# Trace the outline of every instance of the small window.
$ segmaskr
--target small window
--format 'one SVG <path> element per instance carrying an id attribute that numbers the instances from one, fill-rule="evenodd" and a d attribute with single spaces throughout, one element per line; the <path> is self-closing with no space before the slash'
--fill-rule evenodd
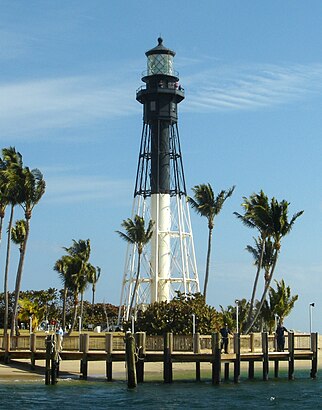
<path id="1" fill-rule="evenodd" d="M 150 104 L 150 110 L 152 111 L 156 111 L 156 102 L 155 101 L 151 101 Z"/>

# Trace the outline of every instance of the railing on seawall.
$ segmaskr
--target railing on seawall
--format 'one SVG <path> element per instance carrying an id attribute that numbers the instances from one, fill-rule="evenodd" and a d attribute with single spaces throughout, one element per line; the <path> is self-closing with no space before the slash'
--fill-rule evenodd
<path id="1" fill-rule="evenodd" d="M 114 332 L 98 334 L 89 332 L 77 335 L 63 336 L 63 351 L 82 351 L 82 342 L 84 335 L 88 335 L 88 351 L 106 351 L 107 343 L 112 351 L 125 351 L 125 337 L 124 333 Z M 0 350 L 7 351 L 33 351 L 33 352 L 45 350 L 45 344 L 48 334 L 34 333 L 30 335 L 13 336 L 7 335 L 6 339 L 1 334 L 0 339 Z M 203 352 L 210 351 L 212 347 L 212 335 L 173 335 L 173 351 L 182 352 Z M 239 336 L 241 353 L 262 352 L 262 333 L 251 333 L 253 334 Z M 312 334 L 294 333 L 294 350 L 312 350 Z M 145 349 L 152 352 L 164 350 L 164 336 L 146 336 L 145 341 Z M 268 335 L 268 351 L 276 351 L 276 341 L 274 335 Z M 234 353 L 234 336 L 230 334 L 228 352 Z M 285 351 L 289 350 L 288 341 L 288 336 L 285 339 Z M 195 347 L 198 342 L 198 348 Z"/>

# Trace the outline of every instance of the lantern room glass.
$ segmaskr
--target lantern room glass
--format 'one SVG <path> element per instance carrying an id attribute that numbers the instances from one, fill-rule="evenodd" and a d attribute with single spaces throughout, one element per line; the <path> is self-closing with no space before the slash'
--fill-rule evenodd
<path id="1" fill-rule="evenodd" d="M 152 75 L 159 74 L 169 75 L 173 76 L 174 74 L 173 63 L 173 56 L 169 54 L 153 54 L 148 56 L 147 63 L 147 69 L 148 75 Z"/>

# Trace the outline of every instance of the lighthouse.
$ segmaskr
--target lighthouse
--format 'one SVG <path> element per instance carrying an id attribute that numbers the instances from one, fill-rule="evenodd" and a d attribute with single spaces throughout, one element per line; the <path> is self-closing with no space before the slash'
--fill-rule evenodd
<path id="1" fill-rule="evenodd" d="M 146 52 L 147 68 L 142 77 L 143 84 L 137 91 L 136 100 L 143 105 L 143 124 L 135 184 L 132 216 L 138 215 L 143 217 L 146 222 L 150 220 L 154 222 L 153 234 L 149 245 L 144 248 L 138 284 L 134 298 L 134 312 L 129 312 L 130 301 L 135 287 L 137 251 L 135 244 L 129 244 L 126 255 L 120 304 L 119 321 L 127 320 L 139 310 L 154 302 L 170 301 L 178 291 L 184 294 L 191 294 L 199 292 L 199 284 L 184 173 L 178 126 L 178 106 L 185 98 L 184 90 L 180 83 L 178 74 L 174 69 L 175 52 L 165 47 L 162 38 L 158 38 L 157 46 Z"/>

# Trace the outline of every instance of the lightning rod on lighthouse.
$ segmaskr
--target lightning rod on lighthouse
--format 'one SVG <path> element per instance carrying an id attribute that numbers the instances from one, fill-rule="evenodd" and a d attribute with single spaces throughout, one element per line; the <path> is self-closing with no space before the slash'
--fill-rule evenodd
<path id="1" fill-rule="evenodd" d="M 179 82 L 178 73 L 174 70 L 173 61 L 175 52 L 165 47 L 162 39 L 158 37 L 158 45 L 147 52 L 147 69 L 142 78 L 144 85 L 137 90 L 136 98 L 143 106 L 143 125 L 134 193 L 132 216 L 139 215 L 147 222 L 151 219 L 154 223 L 153 234 L 150 242 L 144 249 L 142 256 L 140 274 L 134 298 L 134 312 L 129 312 L 130 304 L 135 286 L 138 254 L 135 244 L 129 244 L 126 255 L 119 314 L 119 321 L 126 320 L 139 309 L 144 309 L 149 303 L 172 300 L 178 290 L 185 295 L 199 292 L 199 284 L 184 174 L 178 127 L 178 105 L 184 98 L 184 91 Z"/>

